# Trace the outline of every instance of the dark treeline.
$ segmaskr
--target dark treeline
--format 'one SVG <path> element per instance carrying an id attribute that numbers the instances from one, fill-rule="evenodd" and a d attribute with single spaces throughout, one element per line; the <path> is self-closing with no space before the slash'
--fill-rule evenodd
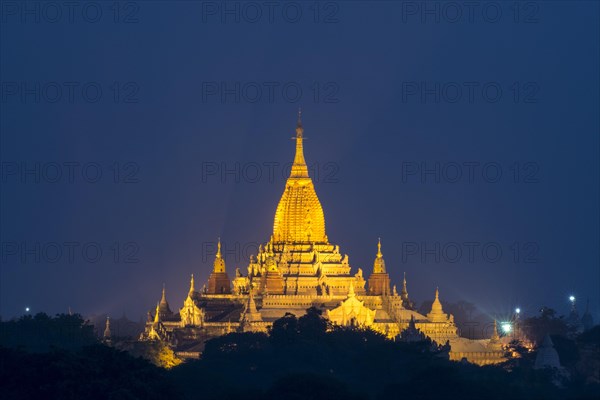
<path id="1" fill-rule="evenodd" d="M 534 352 L 504 365 L 483 367 L 448 361 L 446 349 L 434 345 L 429 340 L 410 343 L 391 341 L 371 330 L 340 328 L 331 329 L 316 309 L 312 309 L 300 319 L 290 314 L 276 321 L 269 335 L 262 333 L 232 333 L 207 342 L 202 359 L 187 362 L 167 370 L 156 366 L 147 360 L 98 342 L 91 327 L 79 315 L 48 317 L 43 314 L 0 323 L 0 378 L 2 399 L 343 399 L 562 399 L 596 399 L 600 391 L 597 378 L 600 337 L 600 328 L 596 327 L 567 344 L 561 342 L 559 355 L 570 363 L 568 379 L 558 379 L 555 372 L 531 368 Z M 156 344 L 148 344 L 153 354 L 157 353 Z M 135 354 L 140 354 L 139 344 Z"/>

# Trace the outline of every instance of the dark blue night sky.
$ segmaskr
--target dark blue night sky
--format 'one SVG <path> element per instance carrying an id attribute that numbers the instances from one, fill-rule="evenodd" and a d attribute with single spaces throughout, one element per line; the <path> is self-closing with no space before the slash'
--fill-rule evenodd
<path id="1" fill-rule="evenodd" d="M 44 2 L 2 2 L 1 53 L 1 229 L 2 253 L 0 315 L 5 318 L 31 311 L 123 314 L 136 319 L 156 304 L 164 281 L 172 308 L 180 308 L 194 272 L 198 288 L 209 277 L 216 238 L 222 237 L 230 278 L 238 265 L 244 273 L 253 245 L 269 240 L 275 209 L 285 184 L 285 164 L 292 162 L 297 109 L 302 106 L 306 140 L 305 151 L 325 213 L 328 237 L 350 256 L 350 265 L 370 274 L 379 236 L 391 279 L 399 284 L 406 270 L 410 295 L 418 302 L 431 299 L 438 285 L 442 301 L 470 301 L 490 315 L 508 314 L 516 305 L 531 315 L 543 304 L 567 313 L 569 294 L 575 294 L 581 311 L 588 296 L 595 321 L 600 320 L 599 223 L 599 3 L 592 1 L 486 2 L 472 10 L 465 3 L 427 2 L 358 1 L 265 3 L 180 1 L 83 2 L 71 12 L 61 1 L 54 10 Z"/>

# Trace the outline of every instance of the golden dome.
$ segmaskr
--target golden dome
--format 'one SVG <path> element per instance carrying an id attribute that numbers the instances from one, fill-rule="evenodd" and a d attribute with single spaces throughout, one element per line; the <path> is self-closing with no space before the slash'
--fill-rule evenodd
<path id="1" fill-rule="evenodd" d="M 276 242 L 294 243 L 303 242 L 327 242 L 325 231 L 325 223 L 323 210 L 314 188 L 313 183 L 309 175 L 303 152 L 303 130 L 300 112 L 296 132 L 296 152 L 290 175 L 286 183 L 285 189 L 277 208 L 274 220 L 273 235 Z"/>

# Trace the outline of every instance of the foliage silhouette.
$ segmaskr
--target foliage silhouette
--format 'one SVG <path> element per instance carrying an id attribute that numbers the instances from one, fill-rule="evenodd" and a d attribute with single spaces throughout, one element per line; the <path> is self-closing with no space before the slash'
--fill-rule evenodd
<path id="1" fill-rule="evenodd" d="M 527 357 L 506 365 L 479 367 L 466 363 L 449 361 L 445 350 L 426 340 L 415 342 L 392 341 L 370 329 L 330 326 L 318 309 L 310 309 L 300 319 L 290 313 L 274 323 L 269 335 L 262 333 L 232 333 L 207 341 L 201 360 L 187 361 L 170 369 L 159 368 L 134 354 L 155 355 L 157 365 L 163 357 L 172 361 L 172 354 L 161 342 L 133 343 L 130 354 L 94 341 L 92 329 L 79 317 L 60 315 L 52 318 L 42 314 L 2 323 L 2 344 L 13 348 L 0 347 L 0 390 L 3 399 L 26 399 L 37 398 L 60 399 L 240 399 L 352 399 L 482 399 L 577 399 L 596 398 L 599 392 L 600 327 L 571 340 L 557 335 L 555 342 L 562 351 L 578 355 L 566 364 L 572 377 L 561 388 L 554 385 L 556 372 L 532 369 L 534 353 L 526 353 Z M 512 348 L 526 352 L 526 348 L 515 342 Z M 557 316 L 548 314 L 544 318 L 552 321 Z"/>

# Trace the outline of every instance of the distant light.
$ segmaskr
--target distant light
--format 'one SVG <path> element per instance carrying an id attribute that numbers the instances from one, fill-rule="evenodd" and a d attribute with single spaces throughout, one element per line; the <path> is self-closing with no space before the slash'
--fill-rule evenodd
<path id="1" fill-rule="evenodd" d="M 572 294 L 569 298 L 570 301 L 573 302 L 575 301 L 575 298 Z"/>
<path id="2" fill-rule="evenodd" d="M 501 328 L 504 333 L 510 333 L 512 330 L 512 325 L 508 322 L 505 322 L 501 323 Z"/>
<path id="3" fill-rule="evenodd" d="M 28 308 L 27 306 L 25 309 L 26 312 L 29 312 L 30 310 L 29 306 Z"/>
<path id="4" fill-rule="evenodd" d="M 521 310 L 520 308 L 516 308 L 515 311 L 517 314 L 520 314 Z"/>

